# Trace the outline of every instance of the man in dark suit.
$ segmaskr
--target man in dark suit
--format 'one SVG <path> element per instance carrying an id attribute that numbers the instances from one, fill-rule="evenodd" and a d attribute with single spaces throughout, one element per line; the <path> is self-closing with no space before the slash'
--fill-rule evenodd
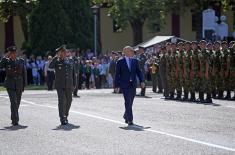
<path id="1" fill-rule="evenodd" d="M 5 86 L 7 90 L 10 99 L 11 105 L 11 115 L 12 125 L 14 126 L 18 125 L 19 120 L 19 116 L 18 111 L 20 105 L 22 93 L 26 84 L 27 79 L 25 78 L 27 77 L 26 73 L 26 69 L 25 64 L 23 59 L 19 58 L 17 58 L 17 51 L 16 46 L 12 46 L 8 48 L 7 49 L 8 53 L 5 56 L 0 62 L 0 68 L 5 68 L 6 72 Z"/>
<path id="2" fill-rule="evenodd" d="M 66 50 L 65 45 L 62 46 L 56 49 L 57 54 L 53 59 L 49 66 L 49 68 L 51 68 L 55 69 L 55 89 L 57 90 L 58 98 L 59 115 L 61 123 L 61 125 L 65 125 L 68 124 L 68 119 L 67 119 L 71 105 L 72 101 L 72 95 L 75 85 L 75 78 L 74 63 L 73 59 L 67 56 L 66 54 Z"/>
<path id="3" fill-rule="evenodd" d="M 128 46 L 126 46 L 123 50 L 125 57 L 122 58 L 117 61 L 115 79 L 115 89 L 117 93 L 119 91 L 119 87 L 122 90 L 125 102 L 125 112 L 123 117 L 128 125 L 133 125 L 133 114 L 132 109 L 134 98 L 136 94 L 137 81 L 136 77 L 138 77 L 140 82 L 141 82 L 141 88 L 144 88 L 145 86 L 143 75 L 139 67 L 139 65 L 138 60 L 133 58 L 134 54 L 134 51 L 132 47 Z"/>

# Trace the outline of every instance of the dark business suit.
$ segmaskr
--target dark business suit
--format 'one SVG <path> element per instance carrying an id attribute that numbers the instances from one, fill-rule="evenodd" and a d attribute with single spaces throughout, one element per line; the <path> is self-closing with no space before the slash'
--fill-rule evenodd
<path id="1" fill-rule="evenodd" d="M 131 122 L 133 121 L 133 117 L 132 108 L 134 98 L 136 94 L 137 81 L 136 77 L 138 76 L 140 82 L 143 82 L 143 75 L 139 67 L 139 64 L 137 59 L 131 58 L 130 69 L 129 68 L 126 60 L 125 57 L 117 61 L 115 79 L 115 88 L 119 88 L 122 90 L 125 102 L 125 109 L 124 118 L 126 121 L 127 122 Z"/>
<path id="2" fill-rule="evenodd" d="M 71 105 L 72 101 L 72 94 L 74 89 L 75 83 L 74 60 L 70 58 L 66 58 L 63 60 L 55 56 L 49 66 L 49 68 L 55 69 L 55 88 L 57 91 L 58 96 L 58 100 L 59 104 L 58 103 L 60 120 L 62 123 L 63 121 L 67 121 L 67 119 Z"/>

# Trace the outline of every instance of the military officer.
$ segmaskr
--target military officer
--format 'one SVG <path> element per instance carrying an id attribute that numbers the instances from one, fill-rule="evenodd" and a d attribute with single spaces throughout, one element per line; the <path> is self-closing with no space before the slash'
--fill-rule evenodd
<path id="1" fill-rule="evenodd" d="M 55 88 L 57 91 L 58 98 L 58 102 L 59 114 L 61 125 L 65 125 L 68 124 L 68 119 L 67 119 L 71 105 L 72 101 L 72 95 L 75 85 L 75 79 L 74 62 L 71 58 L 66 56 L 66 49 L 65 45 L 63 45 L 56 49 L 57 54 L 53 59 L 49 66 L 51 68 L 55 69 Z"/>
<path id="2" fill-rule="evenodd" d="M 176 62 L 177 52 L 177 48 L 176 43 L 171 43 L 171 47 L 170 62 L 169 61 L 170 65 L 170 76 L 169 87 L 170 99 L 174 99 L 174 97 L 176 86 L 176 82 L 174 82 L 178 79 L 177 72 Z"/>
<path id="3" fill-rule="evenodd" d="M 14 126 L 18 125 L 19 120 L 19 116 L 18 111 L 20 105 L 22 93 L 26 84 L 26 69 L 25 64 L 23 59 L 19 58 L 17 58 L 17 50 L 16 46 L 12 46 L 7 48 L 8 53 L 5 56 L 1 61 L 0 64 L 0 68 L 5 68 L 6 73 L 5 86 L 7 90 L 10 100 L 11 104 L 10 109 L 11 107 L 11 115 L 12 125 Z"/>
<path id="4" fill-rule="evenodd" d="M 147 60 L 147 58 L 145 54 L 145 50 L 144 47 L 139 46 L 139 52 L 138 50 L 139 58 L 138 56 L 139 61 L 140 69 L 143 75 L 143 78 L 145 78 L 145 64 Z M 142 89 L 141 87 L 141 91 L 140 96 L 145 96 L 146 88 L 147 87 L 143 87 Z"/>

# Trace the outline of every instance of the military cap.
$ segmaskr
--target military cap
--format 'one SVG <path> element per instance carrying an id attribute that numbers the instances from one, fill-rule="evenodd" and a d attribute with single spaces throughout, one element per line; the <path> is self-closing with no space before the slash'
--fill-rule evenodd
<path id="1" fill-rule="evenodd" d="M 206 44 L 207 42 L 205 40 L 201 40 L 199 43 L 199 44 L 204 43 Z"/>
<path id="2" fill-rule="evenodd" d="M 191 42 L 190 41 L 186 41 L 185 44 L 187 44 L 191 45 Z"/>
<path id="3" fill-rule="evenodd" d="M 118 53 L 114 51 L 110 52 L 114 55 L 117 55 Z"/>
<path id="4" fill-rule="evenodd" d="M 16 46 L 11 46 L 7 48 L 7 51 L 10 52 L 16 52 L 17 48 Z"/>
<path id="5" fill-rule="evenodd" d="M 222 44 L 227 44 L 227 41 L 222 41 L 221 45 Z"/>
<path id="6" fill-rule="evenodd" d="M 219 41 L 215 41 L 214 44 L 221 44 L 221 42 Z"/>
<path id="7" fill-rule="evenodd" d="M 146 49 L 142 46 L 138 46 L 139 49 Z"/>
<path id="8" fill-rule="evenodd" d="M 209 43 L 208 41 L 207 46 L 209 45 L 213 45 L 210 41 Z"/>
<path id="9" fill-rule="evenodd" d="M 55 50 L 57 52 L 58 52 L 62 50 L 66 50 L 66 45 L 62 45 Z"/>
<path id="10" fill-rule="evenodd" d="M 167 45 L 171 45 L 170 41 L 169 43 L 168 41 L 166 44 L 167 47 Z"/>
<path id="11" fill-rule="evenodd" d="M 185 43 L 182 42 L 180 42 L 176 45 L 183 45 Z"/>
<path id="12" fill-rule="evenodd" d="M 196 44 L 197 45 L 198 44 L 197 41 L 192 41 L 191 44 Z"/>
<path id="13" fill-rule="evenodd" d="M 228 44 L 230 45 L 234 45 L 235 43 L 235 41 L 232 41 Z"/>

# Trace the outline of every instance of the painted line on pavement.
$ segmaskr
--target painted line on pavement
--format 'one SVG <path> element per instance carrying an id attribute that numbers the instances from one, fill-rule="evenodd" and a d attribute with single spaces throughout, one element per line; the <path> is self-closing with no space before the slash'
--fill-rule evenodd
<path id="1" fill-rule="evenodd" d="M 144 129 L 141 127 L 135 126 L 135 128 L 138 128 L 143 130 L 146 131 L 163 135 L 170 137 L 171 137 L 187 141 L 200 144 L 202 145 L 206 145 L 207 146 L 212 147 L 229 151 L 235 152 L 235 148 L 232 148 L 224 146 L 211 143 L 198 140 L 197 140 L 190 138 L 185 137 L 172 134 L 165 132 L 149 129 Z M 69 112 L 81 115 L 88 117 L 102 120 L 118 124 L 125 125 L 126 125 L 125 123 L 118 121 L 106 118 L 99 116 L 94 115 L 80 112 L 72 110 Z M 41 105 L 34 102 L 29 101 L 25 100 L 21 100 L 22 102 L 36 106 L 56 109 L 58 108 L 53 106 L 47 105 Z M 9 99 L 9 97 L 0 97 Z"/>

